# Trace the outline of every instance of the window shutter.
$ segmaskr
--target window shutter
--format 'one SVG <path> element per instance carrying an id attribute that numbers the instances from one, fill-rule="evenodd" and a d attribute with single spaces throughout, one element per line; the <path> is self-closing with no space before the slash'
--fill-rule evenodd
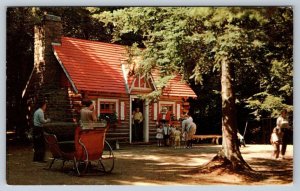
<path id="1" fill-rule="evenodd" d="M 157 120 L 157 105 L 158 107 L 157 103 L 154 103 L 153 106 L 153 120 Z"/>
<path id="2" fill-rule="evenodd" d="M 123 102 L 121 102 L 121 106 L 120 110 L 121 108 L 120 115 L 121 120 L 125 120 L 125 103 Z"/>
<path id="3" fill-rule="evenodd" d="M 180 117 L 181 113 L 181 105 L 179 104 L 177 104 L 177 120 L 179 120 L 181 116 Z"/>

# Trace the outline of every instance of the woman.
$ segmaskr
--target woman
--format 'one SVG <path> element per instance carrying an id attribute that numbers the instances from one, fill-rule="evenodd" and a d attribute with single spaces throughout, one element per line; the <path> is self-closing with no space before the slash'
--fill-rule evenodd
<path id="1" fill-rule="evenodd" d="M 80 110 L 80 118 L 81 128 L 84 129 L 88 129 L 93 127 L 91 126 L 89 126 L 91 122 L 96 122 L 97 120 L 95 107 L 92 101 L 91 100 L 87 100 L 83 102 L 85 106 L 85 107 Z"/>

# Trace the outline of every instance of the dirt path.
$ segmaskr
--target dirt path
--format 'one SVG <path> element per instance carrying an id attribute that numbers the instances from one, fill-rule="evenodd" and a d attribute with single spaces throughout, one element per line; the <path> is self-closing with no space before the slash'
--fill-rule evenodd
<path id="1" fill-rule="evenodd" d="M 253 169 L 264 174 L 264 178 L 258 181 L 246 180 L 236 175 L 226 173 L 204 174 L 190 174 L 191 171 L 208 162 L 217 152 L 221 147 L 218 145 L 200 145 L 200 144 L 191 149 L 176 149 L 168 147 L 161 147 L 159 148 L 154 145 L 141 146 L 133 145 L 122 145 L 121 149 L 114 152 L 116 157 L 116 165 L 112 174 L 108 175 L 76 177 L 69 173 L 72 163 L 67 164 L 66 172 L 60 171 L 61 163 L 57 161 L 51 170 L 45 170 L 46 164 L 35 164 L 31 162 L 32 156 L 32 149 L 28 146 L 13 145 L 8 146 L 7 155 L 7 183 L 14 185 L 73 185 L 77 184 L 82 185 L 174 185 L 242 185 L 250 185 L 289 184 L 293 182 L 293 145 L 288 145 L 286 159 L 282 160 L 274 160 L 270 158 L 272 147 L 269 145 L 250 145 L 240 148 L 244 158 Z M 50 152 L 46 154 L 50 157 Z"/>

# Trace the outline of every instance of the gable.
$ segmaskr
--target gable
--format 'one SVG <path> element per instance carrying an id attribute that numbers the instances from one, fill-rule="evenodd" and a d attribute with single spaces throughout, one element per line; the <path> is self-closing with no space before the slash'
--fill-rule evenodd
<path id="1" fill-rule="evenodd" d="M 132 80 L 130 81 L 131 83 L 129 85 L 129 92 L 134 91 L 152 91 L 156 88 L 154 88 L 154 84 L 152 82 L 151 76 L 143 75 L 137 74 L 139 75 L 134 76 Z"/>

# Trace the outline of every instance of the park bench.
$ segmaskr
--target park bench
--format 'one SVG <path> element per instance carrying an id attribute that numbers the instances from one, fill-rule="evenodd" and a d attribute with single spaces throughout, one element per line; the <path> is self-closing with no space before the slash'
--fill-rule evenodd
<path id="1" fill-rule="evenodd" d="M 220 139 L 222 138 L 222 135 L 219 135 L 214 134 L 210 135 L 193 135 L 193 138 L 192 139 L 197 141 L 198 143 L 199 141 L 200 140 L 211 139 L 211 142 L 214 144 L 218 144 L 220 143 L 219 140 Z"/>

